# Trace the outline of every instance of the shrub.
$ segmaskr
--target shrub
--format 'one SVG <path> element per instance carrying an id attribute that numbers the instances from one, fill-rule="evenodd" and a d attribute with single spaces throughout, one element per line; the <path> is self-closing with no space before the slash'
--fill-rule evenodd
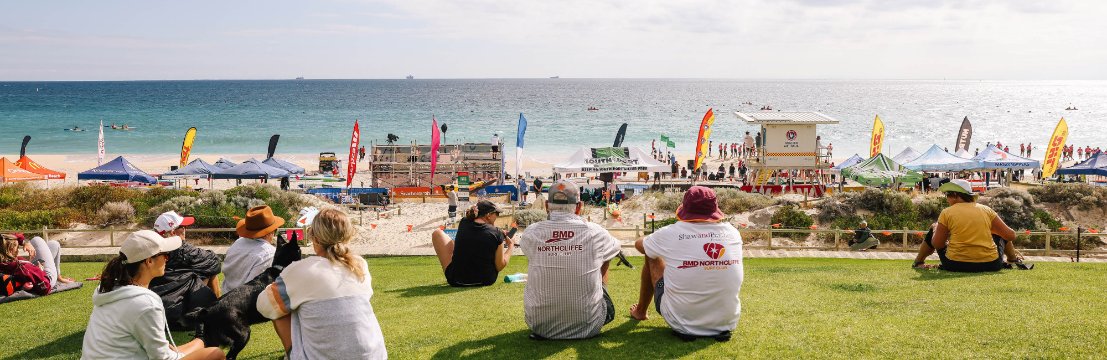
<path id="1" fill-rule="evenodd" d="M 1107 189 L 1086 184 L 1080 183 L 1051 183 L 1037 188 L 1033 188 L 1029 191 L 1034 197 L 1037 202 L 1048 203 L 1057 203 L 1067 207 L 1075 207 L 1081 210 L 1090 210 L 1096 208 L 1103 208 L 1107 207 Z"/>
<path id="2" fill-rule="evenodd" d="M 56 228 L 68 228 L 77 214 L 71 209 L 63 208 L 61 209 L 39 210 L 26 211 L 8 210 L 0 210 L 0 229 L 11 230 L 22 230 L 27 231 L 39 229 L 43 227 Z"/>
<path id="3" fill-rule="evenodd" d="M 660 229 L 666 226 L 674 224 L 679 220 L 675 218 L 669 218 L 658 220 L 656 220 L 651 223 L 647 223 L 646 226 L 655 229 Z M 654 230 L 647 230 L 645 234 L 651 234 Z"/>
<path id="4" fill-rule="evenodd" d="M 840 219 L 847 218 L 855 216 L 856 210 L 854 207 L 840 200 L 842 198 L 837 196 L 828 198 L 816 205 L 816 208 L 819 212 L 818 217 L 819 222 L 824 224 L 836 222 Z"/>
<path id="5" fill-rule="evenodd" d="M 772 216 L 771 222 L 775 224 L 781 224 L 781 228 L 792 229 L 807 229 L 814 224 L 814 219 L 805 213 L 792 206 L 788 205 L 780 207 Z M 796 241 L 804 239 L 810 234 L 804 233 L 790 233 L 788 237 Z"/>
<path id="6" fill-rule="evenodd" d="M 1008 226 L 1014 229 L 1038 229 L 1041 227 L 1034 212 L 1034 205 L 1033 198 L 1025 191 L 1009 188 L 997 188 L 989 191 L 978 200 L 982 204 L 991 207 Z"/>
<path id="7" fill-rule="evenodd" d="M 119 202 L 111 202 L 107 203 L 96 212 L 97 224 L 103 226 L 129 224 L 134 220 L 135 214 L 135 209 L 128 201 L 121 201 Z"/>
<path id="8" fill-rule="evenodd" d="M 943 196 L 928 196 L 920 199 L 914 203 L 920 220 L 929 221 L 936 221 L 942 210 L 943 210 L 949 206 L 948 200 Z"/>
<path id="9" fill-rule="evenodd" d="M 762 209 L 773 205 L 773 199 L 766 195 L 743 192 L 733 189 L 721 189 L 716 192 L 719 206 L 722 211 L 727 214 L 735 214 Z"/>
<path id="10" fill-rule="evenodd" d="M 654 196 L 657 198 L 656 207 L 658 210 L 663 211 L 675 212 L 682 202 L 683 198 L 683 193 L 679 192 L 656 192 Z"/>
<path id="11" fill-rule="evenodd" d="M 513 220 L 518 227 L 526 227 L 530 225 L 547 219 L 547 215 L 546 211 L 538 209 L 529 209 L 527 210 L 518 210 L 514 213 Z"/>
<path id="12" fill-rule="evenodd" d="M 96 221 L 96 212 L 106 204 L 110 202 L 118 202 L 127 201 L 138 196 L 138 190 L 115 187 L 104 185 L 93 185 L 91 186 L 82 186 L 74 188 L 69 194 L 67 206 L 78 211 L 83 222 Z"/>
<path id="13" fill-rule="evenodd" d="M 910 195 L 896 191 L 871 189 L 845 197 L 845 202 L 857 209 L 863 209 L 878 214 L 883 213 L 887 214 L 892 213 L 896 213 L 913 212 L 914 208 Z"/>

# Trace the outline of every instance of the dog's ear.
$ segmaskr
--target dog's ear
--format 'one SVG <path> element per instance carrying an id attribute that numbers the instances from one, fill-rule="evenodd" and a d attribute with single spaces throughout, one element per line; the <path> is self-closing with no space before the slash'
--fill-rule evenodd
<path id="1" fill-rule="evenodd" d="M 298 232 L 294 231 L 291 234 L 291 242 L 296 243 L 298 242 Z"/>
<path id="2" fill-rule="evenodd" d="M 282 234 L 278 228 L 277 233 L 277 247 L 280 247 L 287 242 L 284 237 L 283 232 Z"/>

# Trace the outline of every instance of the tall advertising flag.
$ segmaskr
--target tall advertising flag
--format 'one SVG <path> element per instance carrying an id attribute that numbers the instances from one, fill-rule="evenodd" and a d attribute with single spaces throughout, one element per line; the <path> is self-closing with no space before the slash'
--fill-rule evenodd
<path id="1" fill-rule="evenodd" d="M 274 156 L 276 147 L 278 143 L 280 135 L 279 134 L 275 134 L 271 136 L 268 147 L 266 159 L 271 158 Z"/>
<path id="2" fill-rule="evenodd" d="M 967 152 L 969 150 L 972 133 L 972 128 L 971 124 L 969 120 L 966 116 L 963 120 L 957 136 L 954 152 L 955 153 L 961 150 L 965 150 Z"/>
<path id="3" fill-rule="evenodd" d="M 20 158 L 24 157 L 26 153 L 26 149 L 28 144 L 31 139 L 31 136 L 27 135 L 25 136 L 24 136 L 20 150 Z"/>
<path id="4" fill-rule="evenodd" d="M 628 125 L 627 123 L 623 123 L 617 132 L 616 136 L 614 140 L 613 147 L 620 147 L 624 140 L 626 132 Z"/>
<path id="5" fill-rule="evenodd" d="M 1053 133 L 1048 145 L 1042 168 L 1042 177 L 1047 178 L 1051 177 L 1059 167 L 1060 161 L 1060 156 L 1063 148 L 1066 142 L 1069 131 L 1064 118 L 1061 118 Z"/>
<path id="6" fill-rule="evenodd" d="M 356 171 L 357 158 L 359 146 L 360 135 L 358 122 L 356 119 L 355 122 L 351 137 L 350 150 L 349 154 L 346 187 L 349 188 L 353 181 Z"/>
<path id="7" fill-rule="evenodd" d="M 515 174 L 517 178 L 520 173 L 522 160 L 522 156 L 524 145 L 524 138 L 527 126 L 527 121 L 523 114 L 524 113 L 520 113 L 518 122 L 518 126 L 516 142 L 516 153 Z"/>
<path id="8" fill-rule="evenodd" d="M 182 144 L 181 157 L 179 166 L 183 167 L 187 164 L 196 134 L 197 129 L 195 127 L 191 127 L 191 128 L 187 130 Z"/>
<path id="9" fill-rule="evenodd" d="M 98 145 L 98 166 L 102 164 L 106 153 L 105 148 L 105 144 L 103 130 L 103 122 L 101 119 L 99 128 Z"/>
<path id="10" fill-rule="evenodd" d="M 885 131 L 884 125 L 878 115 L 874 119 L 871 142 L 870 147 L 870 158 L 882 152 L 882 149 Z"/>
<path id="11" fill-rule="evenodd" d="M 709 150 L 709 139 L 711 134 L 713 123 L 715 119 L 712 109 L 709 108 L 704 117 L 699 128 L 697 140 L 697 144 L 695 153 L 694 170 L 698 170 L 701 166 Z"/>
<path id="12" fill-rule="evenodd" d="M 430 184 L 434 186 L 434 175 L 436 170 L 438 155 L 439 157 L 439 150 L 441 139 L 441 133 L 436 119 L 432 114 L 432 126 L 430 164 Z"/>

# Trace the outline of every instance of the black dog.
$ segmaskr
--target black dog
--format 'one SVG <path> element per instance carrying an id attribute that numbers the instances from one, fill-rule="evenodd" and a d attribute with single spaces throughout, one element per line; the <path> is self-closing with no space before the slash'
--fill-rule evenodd
<path id="1" fill-rule="evenodd" d="M 226 293 L 216 302 L 207 308 L 194 311 L 186 315 L 196 326 L 196 337 L 203 339 L 205 346 L 229 347 L 226 359 L 235 359 L 248 342 L 250 337 L 250 325 L 270 321 L 257 311 L 256 301 L 261 292 L 270 284 L 274 282 L 285 266 L 301 259 L 302 255 L 294 233 L 291 241 L 286 243 L 283 236 L 278 235 L 278 246 L 275 253 L 272 265 L 252 280 Z"/>

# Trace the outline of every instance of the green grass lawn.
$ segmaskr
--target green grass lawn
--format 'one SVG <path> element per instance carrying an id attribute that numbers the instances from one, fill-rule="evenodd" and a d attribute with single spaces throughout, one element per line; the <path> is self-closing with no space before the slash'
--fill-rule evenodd
<path id="1" fill-rule="evenodd" d="M 579 341 L 531 341 L 523 319 L 522 284 L 499 284 L 485 288 L 458 289 L 445 286 L 436 260 L 431 257 L 368 258 L 375 291 L 373 302 L 391 358 L 510 358 L 806 358 L 1097 358 L 1107 353 L 1107 305 L 1104 288 L 1107 283 L 1107 264 L 1040 263 L 1034 271 L 1010 271 L 980 275 L 911 270 L 907 261 L 820 259 L 748 259 L 742 292 L 743 312 L 735 337 L 726 344 L 704 339 L 687 344 L 672 336 L 662 318 L 651 310 L 651 319 L 643 322 L 631 320 L 625 313 L 637 296 L 639 272 L 622 267 L 612 268 L 610 290 L 619 314 L 598 338 Z M 6 323 L 0 339 L 0 358 L 15 359 L 42 358 L 77 359 L 91 307 L 92 282 L 82 289 L 0 306 L 0 316 Z M 242 357 L 253 359 L 280 358 L 280 346 L 270 324 L 259 324 Z M 64 274 L 76 278 L 90 277 L 100 270 L 100 263 L 63 264 Z M 525 258 L 515 257 L 505 274 L 525 271 Z M 177 342 L 189 341 L 187 332 L 175 334 Z"/>

